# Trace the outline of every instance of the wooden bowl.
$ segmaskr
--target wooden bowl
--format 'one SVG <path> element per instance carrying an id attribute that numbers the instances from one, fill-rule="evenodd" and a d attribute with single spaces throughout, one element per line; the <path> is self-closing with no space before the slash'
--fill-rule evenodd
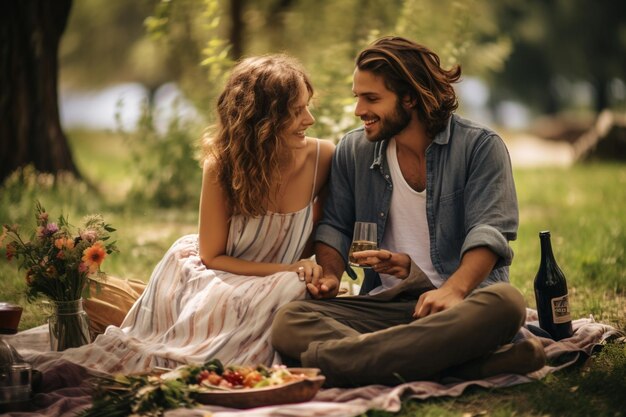
<path id="1" fill-rule="evenodd" d="M 232 408 L 244 409 L 283 404 L 290 404 L 304 402 L 311 400 L 319 390 L 325 380 L 325 376 L 319 375 L 319 369 L 315 368 L 287 368 L 292 374 L 303 374 L 307 376 L 304 379 L 276 386 L 271 386 L 259 388 L 241 389 L 236 389 L 225 391 L 211 391 L 195 393 L 194 398 L 200 403 L 207 405 L 214 405 Z"/>

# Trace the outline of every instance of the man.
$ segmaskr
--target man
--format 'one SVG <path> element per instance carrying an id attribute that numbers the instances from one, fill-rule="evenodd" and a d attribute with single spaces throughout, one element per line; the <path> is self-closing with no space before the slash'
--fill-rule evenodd
<path id="1" fill-rule="evenodd" d="M 444 71 L 436 54 L 425 47 L 399 37 L 383 37 L 358 55 L 352 88 L 357 101 L 355 112 L 365 125 L 347 134 L 338 145 L 332 164 L 329 197 L 316 236 L 316 257 L 324 272 L 306 286 L 314 300 L 291 302 L 280 310 L 273 324 L 273 344 L 286 361 L 300 362 L 304 366 L 321 368 L 330 386 L 353 386 L 377 383 L 392 385 L 408 380 L 433 379 L 442 377 L 481 378 L 504 372 L 528 373 L 545 365 L 545 355 L 540 344 L 531 340 L 509 344 L 525 320 L 525 301 L 517 289 L 508 284 L 508 270 L 513 254 L 508 242 L 516 238 L 518 223 L 517 201 L 508 153 L 502 140 L 495 133 L 452 114 L 458 104 L 452 84 L 460 79 L 460 66 Z M 381 250 L 355 252 L 358 262 L 372 267 L 366 272 L 360 296 L 336 298 L 355 221 L 376 222 Z"/>

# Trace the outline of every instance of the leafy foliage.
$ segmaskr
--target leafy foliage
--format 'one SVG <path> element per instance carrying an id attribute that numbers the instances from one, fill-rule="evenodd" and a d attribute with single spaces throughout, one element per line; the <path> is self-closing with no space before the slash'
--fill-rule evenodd
<path id="1" fill-rule="evenodd" d="M 184 121 L 177 115 L 171 118 L 165 132 L 160 132 L 155 125 L 153 115 L 146 105 L 135 131 L 130 133 L 122 131 L 120 126 L 120 132 L 125 138 L 131 152 L 134 173 L 132 186 L 128 198 L 139 204 L 153 204 L 160 207 L 198 207 L 201 178 L 201 170 L 199 164 L 199 135 L 193 135 L 193 131 L 199 132 L 202 130 L 191 122 Z"/>
<path id="2" fill-rule="evenodd" d="M 152 416 L 162 416 L 166 410 L 182 407 L 191 408 L 197 403 L 190 397 L 190 392 L 185 389 L 186 384 L 179 380 L 162 380 L 157 377 L 150 378 L 146 376 L 127 376 L 120 375 L 113 377 L 102 377 L 97 383 L 92 406 L 79 415 L 83 417 L 101 417 L 139 415 Z"/>
<path id="3" fill-rule="evenodd" d="M 210 108 L 222 87 L 227 73 L 233 63 L 228 54 L 230 46 L 221 36 L 220 29 L 222 25 L 222 11 L 219 0 L 205 0 L 201 1 L 191 0 L 160 0 L 156 5 L 152 15 L 146 18 L 145 25 L 153 40 L 162 46 L 172 66 L 176 81 L 198 108 L 205 112 Z M 213 116 L 209 113 L 209 119 Z"/>
<path id="4" fill-rule="evenodd" d="M 91 0 L 85 1 L 73 2 L 68 25 L 62 39 L 59 57 L 62 70 L 60 73 L 64 87 L 77 88 L 99 88 L 112 83 L 138 81 L 145 85 L 159 84 L 170 80 L 175 74 L 171 71 L 162 50 L 154 52 L 146 42 L 147 36 L 142 23 L 153 7 L 154 0 L 145 0 L 129 2 L 111 2 L 107 0 Z"/>
<path id="5" fill-rule="evenodd" d="M 430 46 L 441 55 L 446 66 L 459 62 L 464 65 L 466 73 L 480 74 L 501 69 L 504 61 L 510 52 L 510 42 L 507 37 L 499 35 L 499 28 L 493 19 L 493 7 L 485 0 L 460 0 L 451 4 L 432 0 L 373 0 L 365 2 L 357 0 L 345 0 L 341 2 L 286 2 L 276 3 L 260 1 L 246 3 L 242 30 L 245 42 L 244 55 L 286 52 L 299 58 L 310 73 L 316 90 L 315 111 L 317 122 L 311 129 L 311 134 L 336 140 L 344 133 L 356 125 L 353 115 L 353 101 L 350 89 L 352 70 L 357 52 L 376 37 L 389 34 L 405 35 Z M 232 63 L 228 55 L 230 46 L 222 35 L 229 23 L 221 14 L 223 6 L 216 0 L 197 2 L 186 0 L 169 1 L 163 0 L 156 5 L 154 13 L 145 21 L 150 33 L 175 54 L 181 63 L 178 80 L 183 90 L 211 121 L 214 100 Z M 204 74 L 204 79 L 200 79 L 198 70 Z M 430 16 L 426 20 L 415 16 Z"/>
<path id="6" fill-rule="evenodd" d="M 44 202 L 55 200 L 55 207 L 61 207 L 69 216 L 76 212 L 86 213 L 102 207 L 98 193 L 92 192 L 91 198 L 84 198 L 84 196 L 92 191 L 87 183 L 77 180 L 71 173 L 62 173 L 56 176 L 50 174 L 37 172 L 33 166 L 29 165 L 13 172 L 0 186 L 0 218 L 3 223 L 22 223 L 31 220 L 37 200 Z"/>
<path id="7" fill-rule="evenodd" d="M 505 62 L 512 50 L 512 43 L 509 37 L 502 33 L 494 14 L 496 7 L 484 0 L 468 0 L 451 2 L 443 2 L 435 0 L 404 0 L 395 28 L 397 35 L 408 37 L 426 45 L 438 53 L 444 66 L 449 67 L 456 64 L 461 64 L 465 74 L 484 75 L 502 70 Z M 416 16 L 427 16 L 436 18 L 416 18 Z"/>

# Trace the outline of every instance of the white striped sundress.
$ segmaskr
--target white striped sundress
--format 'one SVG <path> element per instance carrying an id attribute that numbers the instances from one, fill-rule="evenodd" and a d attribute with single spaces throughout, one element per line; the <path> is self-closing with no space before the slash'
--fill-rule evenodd
<path id="1" fill-rule="evenodd" d="M 110 373 L 121 372 L 130 373 L 150 370 L 156 366 L 171 368 L 184 363 L 201 363 L 212 358 L 219 358 L 224 364 L 272 364 L 281 362 L 270 343 L 270 332 L 272 320 L 278 308 L 292 300 L 304 299 L 306 292 L 305 284 L 299 280 L 296 272 L 281 272 L 263 277 L 238 275 L 206 268 L 199 258 L 197 235 L 187 235 L 176 241 L 156 267 L 144 292 L 131 309 L 120 327 L 111 326 L 91 344 L 59 353 L 60 357 L 93 369 Z M 271 213 L 258 217 L 235 216 L 231 221 L 227 245 L 228 255 L 251 261 L 285 263 L 292 263 L 298 260 L 313 227 L 312 215 L 315 184 L 315 179 L 309 204 L 299 211 L 285 214 Z M 317 175 L 319 148 L 318 142 L 314 179 Z"/>

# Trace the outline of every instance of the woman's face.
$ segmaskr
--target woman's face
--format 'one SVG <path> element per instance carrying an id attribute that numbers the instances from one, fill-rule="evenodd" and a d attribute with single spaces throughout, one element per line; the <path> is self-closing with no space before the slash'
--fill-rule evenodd
<path id="1" fill-rule="evenodd" d="M 298 93 L 298 97 L 294 111 L 294 118 L 281 135 L 281 137 L 286 143 L 289 148 L 302 148 L 306 146 L 306 139 L 305 132 L 307 128 L 314 124 L 315 120 L 310 112 L 308 107 L 310 99 L 309 92 L 303 79 L 299 80 Z"/>

